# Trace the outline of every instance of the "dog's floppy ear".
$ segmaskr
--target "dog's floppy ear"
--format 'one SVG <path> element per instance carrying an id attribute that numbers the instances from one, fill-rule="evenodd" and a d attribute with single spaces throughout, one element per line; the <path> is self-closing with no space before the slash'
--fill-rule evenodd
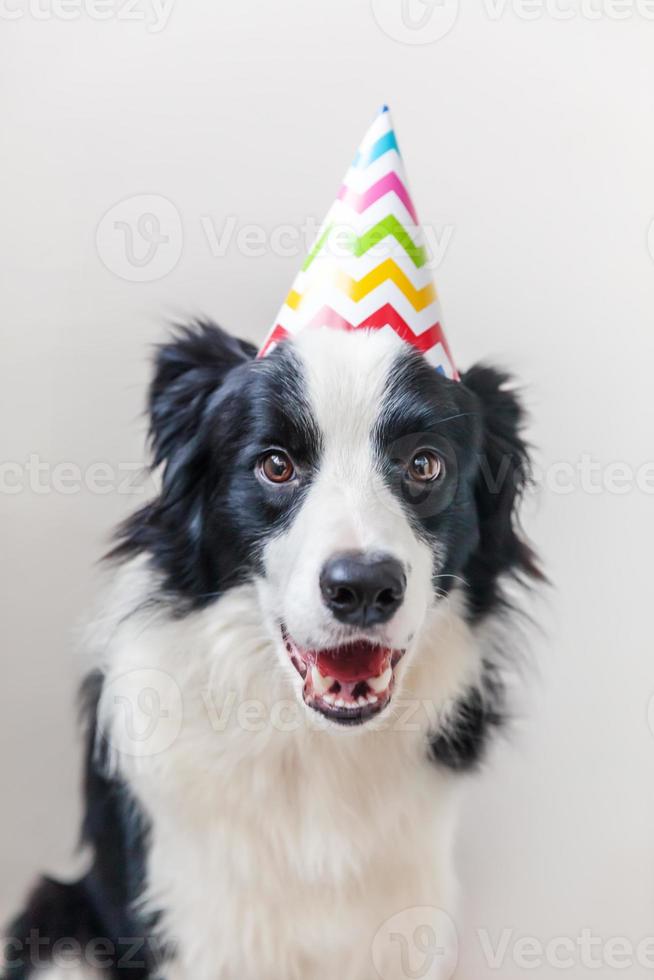
<path id="1" fill-rule="evenodd" d="M 155 370 L 149 393 L 150 436 L 155 467 L 169 459 L 175 449 L 189 442 L 197 431 L 204 411 L 210 398 L 220 387 L 231 369 L 255 356 L 256 348 L 250 343 L 236 339 L 214 324 L 206 321 L 199 321 L 189 327 L 179 327 L 173 340 L 158 347 L 155 359 Z"/>
<path id="2" fill-rule="evenodd" d="M 207 549 L 204 532 L 208 519 L 208 500 L 222 473 L 212 466 L 211 441 L 215 434 L 211 411 L 222 397 L 231 372 L 255 357 L 256 349 L 252 344 L 234 339 L 212 323 L 200 322 L 178 331 L 174 339 L 158 348 L 155 360 L 155 371 L 149 395 L 150 434 L 154 467 L 163 466 L 160 494 L 122 523 L 117 532 L 117 543 L 106 557 L 119 560 L 145 552 L 163 576 L 164 585 L 172 592 L 185 595 L 195 601 L 203 601 L 220 580 L 219 555 Z M 228 399 L 220 414 L 220 421 L 227 426 L 237 424 Z"/>
<path id="3" fill-rule="evenodd" d="M 472 608 L 475 614 L 481 616 L 503 602 L 499 578 L 505 573 L 524 580 L 543 577 L 534 554 L 521 531 L 518 514 L 520 500 L 530 478 L 529 448 L 523 437 L 524 411 L 517 394 L 510 386 L 511 379 L 508 375 L 488 366 L 476 365 L 463 375 L 462 381 L 467 388 L 474 392 L 479 400 L 483 424 L 483 440 L 475 491 L 480 533 L 479 545 L 469 560 L 466 577 L 469 583 Z"/>

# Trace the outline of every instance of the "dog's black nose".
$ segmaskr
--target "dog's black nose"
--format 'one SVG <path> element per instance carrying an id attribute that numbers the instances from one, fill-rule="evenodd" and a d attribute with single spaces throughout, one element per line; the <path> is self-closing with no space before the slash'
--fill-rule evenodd
<path id="1" fill-rule="evenodd" d="M 320 577 L 320 587 L 324 601 L 335 617 L 343 623 L 364 627 L 385 623 L 391 618 L 403 601 L 406 585 L 406 577 L 401 563 L 390 556 L 371 556 L 363 554 L 342 554 L 335 556 L 325 564 Z"/>

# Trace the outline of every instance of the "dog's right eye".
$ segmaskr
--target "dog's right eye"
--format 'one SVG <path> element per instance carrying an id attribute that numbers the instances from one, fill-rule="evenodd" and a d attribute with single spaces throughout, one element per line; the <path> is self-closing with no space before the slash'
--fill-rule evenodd
<path id="1" fill-rule="evenodd" d="M 443 459 L 433 451 L 425 449 L 420 451 L 414 455 L 410 462 L 408 469 L 408 474 L 411 479 L 417 482 L 424 483 L 432 483 L 438 480 L 442 476 L 444 469 Z"/>
<path id="2" fill-rule="evenodd" d="M 287 483 L 295 477 L 295 468 L 289 456 L 280 450 L 275 450 L 269 452 L 261 458 L 258 466 L 259 472 L 266 481 L 275 484 Z"/>

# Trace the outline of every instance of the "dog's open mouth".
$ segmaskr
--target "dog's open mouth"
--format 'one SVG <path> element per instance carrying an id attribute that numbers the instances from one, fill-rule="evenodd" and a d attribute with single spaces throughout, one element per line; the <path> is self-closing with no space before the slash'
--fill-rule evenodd
<path id="1" fill-rule="evenodd" d="M 282 625 L 282 638 L 291 661 L 304 681 L 303 695 L 305 703 L 331 720 L 347 725 L 360 724 L 382 711 L 390 701 L 394 685 L 394 670 L 405 652 L 374 644 L 366 640 L 359 640 L 339 647 L 317 650 L 304 649 L 295 643 Z"/>

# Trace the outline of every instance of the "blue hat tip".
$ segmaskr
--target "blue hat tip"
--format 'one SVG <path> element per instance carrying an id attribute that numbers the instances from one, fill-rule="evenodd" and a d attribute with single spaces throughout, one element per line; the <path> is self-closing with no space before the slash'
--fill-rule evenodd
<path id="1" fill-rule="evenodd" d="M 387 104 L 383 104 L 380 109 L 379 112 L 380 115 L 386 112 L 389 112 L 389 107 Z"/>

